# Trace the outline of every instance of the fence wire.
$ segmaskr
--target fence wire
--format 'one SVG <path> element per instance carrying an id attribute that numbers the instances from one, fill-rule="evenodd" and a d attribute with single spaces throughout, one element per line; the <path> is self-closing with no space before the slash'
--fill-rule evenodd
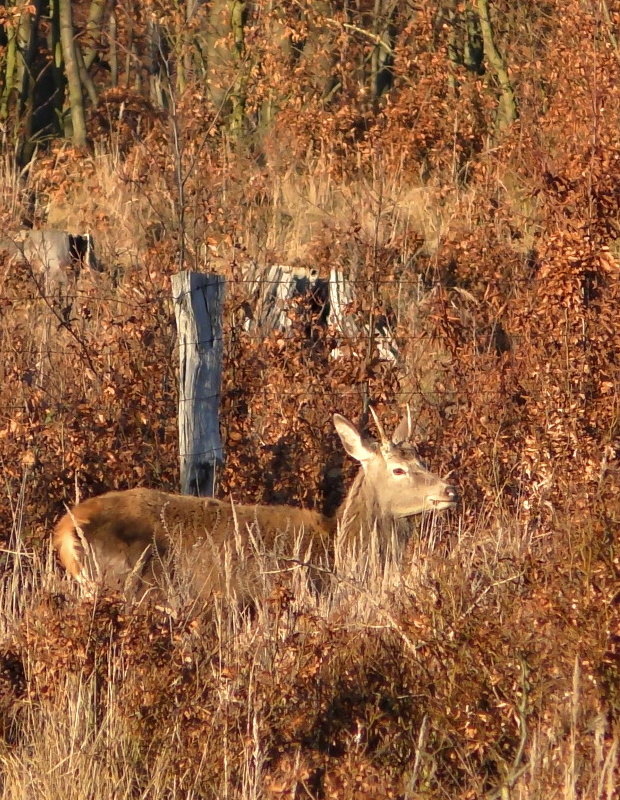
<path id="1" fill-rule="evenodd" d="M 63 320 L 57 315 L 55 330 L 69 329 L 76 340 L 71 347 L 59 347 L 45 341 L 33 342 L 30 346 L 16 345 L 0 347 L 0 357 L 16 356 L 37 359 L 53 356 L 60 356 L 87 362 L 85 352 L 89 352 L 92 359 L 121 357 L 143 353 L 145 345 L 138 336 L 134 340 L 125 339 L 113 345 L 99 347 L 89 339 L 89 333 L 79 331 L 82 318 Z M 50 314 L 49 304 L 80 302 L 87 304 L 121 306 L 131 310 L 147 311 L 159 302 L 170 318 L 170 336 L 164 349 L 171 353 L 174 348 L 175 331 L 172 312 L 174 301 L 169 291 L 156 289 L 151 297 L 127 299 L 114 293 L 93 295 L 90 291 L 76 290 L 67 295 L 35 293 L 0 298 L 0 313 L 6 314 L 8 308 L 17 304 L 48 303 L 45 310 Z M 399 345 L 424 339 L 423 333 L 406 336 L 393 332 L 388 325 L 384 332 L 367 330 L 359 314 L 353 312 L 351 316 L 361 327 L 352 335 L 348 334 L 335 324 L 328 325 L 316 323 L 325 333 L 326 345 L 332 338 L 334 347 L 366 348 L 370 337 L 377 343 L 387 340 Z M 275 337 L 291 341 L 295 335 L 295 329 L 284 328 L 247 330 L 242 324 L 225 326 L 222 335 L 205 340 L 184 342 L 184 346 L 198 348 L 230 343 L 236 338 L 244 337 L 264 341 Z M 359 395 L 366 383 L 361 380 L 357 385 L 335 391 L 317 387 L 306 386 L 301 393 L 299 389 L 278 388 L 278 396 L 300 398 L 300 394 L 311 398 L 318 395 L 331 397 L 335 405 L 339 399 Z M 411 278 L 346 278 L 346 282 L 353 286 L 419 286 L 425 282 L 418 276 Z M 393 394 L 394 402 L 406 401 L 421 396 L 432 403 L 432 398 L 454 397 L 454 392 L 442 390 L 409 390 Z M 226 278 L 226 283 L 259 287 L 291 286 L 290 278 L 277 281 L 265 278 Z M 3 402 L 0 398 L 0 413 L 7 414 L 20 410 L 28 412 L 28 399 L 21 403 Z M 220 394 L 182 398 L 184 404 L 221 398 Z M 498 391 L 476 391 L 476 396 L 498 397 Z M 65 402 L 50 399 L 49 404 L 61 409 Z M 113 325 L 120 327 L 132 321 L 119 318 Z M 267 390 L 251 392 L 255 396 L 271 396 Z M 205 287 L 198 287 L 182 293 L 203 292 Z M 45 390 L 45 386 L 38 386 L 36 376 L 31 385 L 35 388 Z M 536 277 L 522 279 L 532 284 Z M 175 383 L 171 382 L 170 392 L 175 392 Z M 365 351 L 358 354 L 359 359 L 367 355 Z M 426 287 L 426 295 L 434 289 Z M 278 304 L 288 300 L 277 299 Z M 308 339 L 310 348 L 315 344 Z M 33 364 L 32 371 L 36 372 L 37 367 Z M 512 277 L 509 284 L 516 283 Z M 32 326 L 32 315 L 28 321 Z"/>
<path id="2" fill-rule="evenodd" d="M 74 301 L 85 299 L 92 303 L 114 303 L 130 307 L 142 309 L 153 304 L 154 300 L 163 299 L 172 304 L 174 301 L 169 290 L 155 289 L 152 297 L 131 300 L 112 293 L 94 295 L 92 291 L 74 289 L 70 292 L 38 292 L 31 294 L 4 296 L 5 307 L 15 303 L 39 301 L 43 302 Z M 353 286 L 391 286 L 398 287 L 409 286 L 423 289 L 424 295 L 428 295 L 435 289 L 442 288 L 447 291 L 468 291 L 465 287 L 447 286 L 436 280 L 429 280 L 420 275 L 413 278 L 387 277 L 344 277 L 344 283 Z M 265 277 L 253 278 L 234 277 L 224 279 L 224 286 L 235 285 L 250 286 L 258 290 L 262 287 L 291 286 L 291 279 L 273 280 Z M 486 278 L 480 275 L 480 280 L 486 281 L 488 285 L 499 284 L 504 280 L 510 287 L 516 284 L 525 284 L 529 285 L 553 282 L 555 276 L 551 272 L 546 276 L 536 275 L 514 276 L 504 279 L 496 277 Z M 306 292 L 310 295 L 317 286 L 329 286 L 330 278 L 308 279 L 309 287 Z M 177 297 L 187 296 L 193 293 L 203 293 L 205 286 L 183 290 Z M 574 275 L 575 279 L 581 281 L 589 280 L 586 276 Z M 565 274 L 562 278 L 562 284 L 566 284 Z M 217 273 L 199 273 L 208 275 Z"/>

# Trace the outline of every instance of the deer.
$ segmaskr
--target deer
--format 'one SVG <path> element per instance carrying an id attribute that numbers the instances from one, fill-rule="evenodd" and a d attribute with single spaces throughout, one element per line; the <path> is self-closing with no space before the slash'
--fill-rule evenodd
<path id="1" fill-rule="evenodd" d="M 202 596 L 231 592 L 237 597 L 250 595 L 257 582 L 249 563 L 257 548 L 286 559 L 300 552 L 307 564 L 312 558 L 331 567 L 337 546 L 350 543 L 361 549 L 369 545 L 371 533 L 384 540 L 399 521 L 417 515 L 451 508 L 458 501 L 456 488 L 424 467 L 411 440 L 412 424 L 409 410 L 388 439 L 375 412 L 371 410 L 380 441 L 366 440 L 355 425 L 340 414 L 334 414 L 333 423 L 346 453 L 362 466 L 342 503 L 332 517 L 313 510 L 284 505 L 236 505 L 232 499 L 180 495 L 146 487 L 109 492 L 77 503 L 57 522 L 52 540 L 64 570 L 91 594 L 99 583 L 124 592 L 135 580 L 140 587 L 140 596 L 161 586 L 166 564 L 182 562 L 189 568 L 192 587 Z"/>

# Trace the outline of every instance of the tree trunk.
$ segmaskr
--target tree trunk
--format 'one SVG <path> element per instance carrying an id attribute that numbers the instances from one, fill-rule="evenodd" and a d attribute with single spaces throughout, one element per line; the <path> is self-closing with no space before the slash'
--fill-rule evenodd
<path id="1" fill-rule="evenodd" d="M 477 6 L 484 45 L 484 49 L 489 62 L 496 75 L 500 88 L 501 94 L 497 117 L 498 126 L 500 130 L 509 126 L 517 119 L 517 107 L 514 92 L 508 71 L 506 63 L 496 47 L 490 20 L 488 0 L 477 0 Z"/>
<path id="2" fill-rule="evenodd" d="M 75 50 L 78 66 L 80 81 L 87 93 L 92 106 L 96 106 L 98 102 L 98 97 L 96 89 L 88 71 L 81 49 L 77 44 Z"/>
<path id="3" fill-rule="evenodd" d="M 108 26 L 109 48 L 110 81 L 110 85 L 114 88 L 118 87 L 118 79 L 119 75 L 118 62 L 117 25 L 117 18 L 114 10 L 113 9 L 110 15 Z"/>
<path id="4" fill-rule="evenodd" d="M 106 0 L 92 0 L 85 32 L 85 39 L 86 45 L 83 51 L 83 59 L 86 70 L 90 68 L 95 60 L 98 51 L 97 47 L 97 43 L 100 38 L 103 18 L 106 5 Z"/>
<path id="5" fill-rule="evenodd" d="M 372 25 L 372 36 L 375 42 L 371 56 L 370 92 L 374 107 L 382 94 L 390 89 L 393 80 L 392 65 L 393 56 L 392 45 L 393 24 L 392 20 L 396 4 L 392 2 L 385 8 L 383 0 L 375 0 Z"/>
<path id="6" fill-rule="evenodd" d="M 245 62 L 246 53 L 244 36 L 245 16 L 246 4 L 245 0 L 233 0 L 231 14 L 231 25 L 233 36 L 233 62 L 235 66 L 235 76 L 231 94 L 232 108 L 230 122 L 230 129 L 233 137 L 238 138 L 243 134 L 245 123 L 245 116 L 247 73 L 247 68 Z"/>
<path id="7" fill-rule="evenodd" d="M 47 60 L 45 42 L 39 21 L 42 13 L 42 0 L 37 0 L 34 4 L 34 13 L 31 13 L 32 4 L 24 7 L 20 19 L 17 37 L 17 56 L 15 88 L 19 88 L 19 108 L 17 116 L 22 128 L 18 150 L 17 163 L 22 167 L 29 163 L 41 136 L 46 137 L 58 131 L 56 112 L 57 103 L 62 100 L 63 86 L 59 86 L 51 72 L 52 67 Z"/>
<path id="8" fill-rule="evenodd" d="M 18 84 L 18 70 L 17 66 L 19 25 L 7 25 L 5 27 L 5 32 L 6 38 L 2 43 L 6 48 L 6 55 L 4 61 L 3 89 L 0 101 L 0 120 L 5 121 L 8 116 L 10 99 L 12 94 L 14 94 Z"/>
<path id="9" fill-rule="evenodd" d="M 83 97 L 72 21 L 71 0 L 58 0 L 61 43 L 69 92 L 70 109 L 72 128 L 72 137 L 74 144 L 78 147 L 86 147 L 86 129 Z"/>

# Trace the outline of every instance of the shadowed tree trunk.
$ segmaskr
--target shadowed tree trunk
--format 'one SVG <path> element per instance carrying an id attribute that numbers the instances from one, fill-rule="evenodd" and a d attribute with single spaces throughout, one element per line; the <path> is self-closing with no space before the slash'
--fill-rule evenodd
<path id="1" fill-rule="evenodd" d="M 206 38 L 207 60 L 207 77 L 209 93 L 217 110 L 229 116 L 230 131 L 237 136 L 244 129 L 247 80 L 245 36 L 245 25 L 249 4 L 246 0 L 212 0 L 209 6 L 209 16 L 208 33 Z"/>
<path id="2" fill-rule="evenodd" d="M 373 20 L 372 35 L 375 42 L 371 57 L 371 66 L 370 87 L 372 100 L 375 105 L 380 96 L 391 88 L 393 77 L 392 67 L 393 59 L 392 41 L 393 37 L 393 25 L 392 20 L 396 5 L 393 0 L 387 5 L 383 0 L 375 0 L 373 12 Z"/>
<path id="3" fill-rule="evenodd" d="M 486 56 L 497 78 L 500 88 L 500 100 L 497 117 L 497 123 L 500 130 L 511 125 L 517 119 L 517 107 L 514 92 L 505 61 L 496 46 L 490 20 L 488 0 L 477 0 L 477 6 Z"/>
<path id="4" fill-rule="evenodd" d="M 40 25 L 41 14 L 48 14 L 41 0 L 37 0 L 34 4 L 23 5 L 17 29 L 7 30 L 7 54 L 1 114 L 6 119 L 14 112 L 15 131 L 19 130 L 16 143 L 17 163 L 21 166 L 28 164 L 37 145 L 43 140 L 58 133 L 59 129 L 57 110 L 64 97 L 64 76 L 59 76 L 56 70 L 54 60 L 48 57 L 54 38 L 54 26 L 49 30 L 46 42 L 45 27 Z"/>

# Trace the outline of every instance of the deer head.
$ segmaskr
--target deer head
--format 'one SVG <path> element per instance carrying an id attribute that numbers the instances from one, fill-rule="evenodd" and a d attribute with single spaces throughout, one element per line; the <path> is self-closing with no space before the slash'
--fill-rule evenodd
<path id="1" fill-rule="evenodd" d="M 394 432 L 390 441 L 386 436 L 382 426 L 372 407 L 371 411 L 380 437 L 380 442 L 365 441 L 355 425 L 339 414 L 334 415 L 334 424 L 347 453 L 361 463 L 363 474 L 361 483 L 356 480 L 357 487 L 356 492 L 368 513 L 372 513 L 378 518 L 391 521 L 426 512 L 442 510 L 454 506 L 457 500 L 457 490 L 438 476 L 428 471 L 420 460 L 414 447 L 409 441 L 412 431 L 411 416 L 409 410 Z M 353 499 L 349 498 L 349 508 Z"/>

